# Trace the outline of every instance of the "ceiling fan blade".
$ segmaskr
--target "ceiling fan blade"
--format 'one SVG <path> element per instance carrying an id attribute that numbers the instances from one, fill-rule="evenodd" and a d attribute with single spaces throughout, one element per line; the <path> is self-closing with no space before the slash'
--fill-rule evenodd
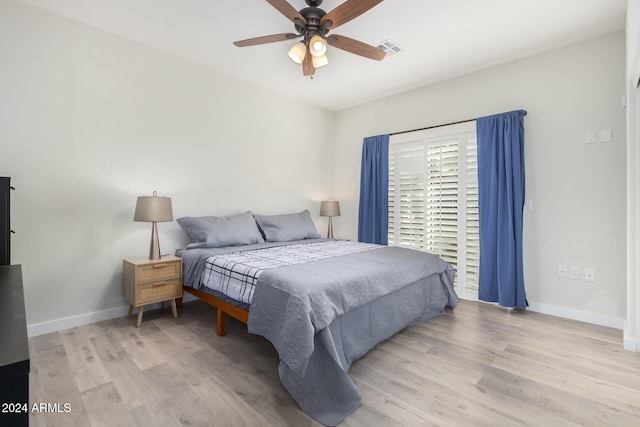
<path id="1" fill-rule="evenodd" d="M 328 44 L 337 48 L 368 58 L 380 61 L 386 56 L 386 53 L 380 49 L 359 41 L 345 36 L 332 34 L 326 37 Z"/>
<path id="2" fill-rule="evenodd" d="M 247 39 L 234 42 L 237 47 L 244 47 L 263 44 L 282 41 L 289 40 L 297 38 L 302 36 L 300 34 L 290 33 L 283 33 L 281 34 L 276 34 Z"/>
<path id="3" fill-rule="evenodd" d="M 306 19 L 292 6 L 285 0 L 266 0 L 270 4 L 286 17 L 290 20 L 295 23 L 295 19 L 299 19 L 305 24 L 307 23 Z"/>
<path id="4" fill-rule="evenodd" d="M 315 68 L 313 65 L 312 56 L 310 52 L 309 46 L 307 46 L 307 50 L 302 64 L 303 74 L 305 76 L 312 76 L 315 72 Z"/>
<path id="5" fill-rule="evenodd" d="M 321 18 L 321 24 L 326 28 L 334 29 L 343 24 L 361 15 L 383 1 L 384 0 L 346 0 L 346 1 L 329 12 L 325 16 Z"/>

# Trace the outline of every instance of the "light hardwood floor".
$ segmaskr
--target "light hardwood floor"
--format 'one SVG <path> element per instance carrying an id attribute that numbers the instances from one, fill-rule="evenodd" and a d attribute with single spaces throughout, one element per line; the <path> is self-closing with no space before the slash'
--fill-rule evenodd
<path id="1" fill-rule="evenodd" d="M 513 426 L 640 426 L 640 354 L 623 351 L 621 331 L 525 311 L 520 312 L 463 300 L 457 308 L 429 322 L 407 328 L 354 363 L 350 373 L 363 396 L 362 405 L 340 426 Z M 198 300 L 184 305 L 177 320 L 161 310 L 146 312 L 142 326 L 135 329 L 135 319 L 121 318 L 31 338 L 31 402 L 70 404 L 71 412 L 30 413 L 30 426 L 321 426 L 301 411 L 279 381 L 277 372 L 278 356 L 268 341 L 246 333 L 246 326 L 230 318 L 227 323 L 228 334 L 221 338 L 215 335 L 215 311 Z"/>

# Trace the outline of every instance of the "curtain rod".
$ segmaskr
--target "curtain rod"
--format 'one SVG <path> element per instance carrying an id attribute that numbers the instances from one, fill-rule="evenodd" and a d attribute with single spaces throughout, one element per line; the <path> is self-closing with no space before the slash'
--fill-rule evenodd
<path id="1" fill-rule="evenodd" d="M 470 122 L 477 120 L 475 117 L 474 119 L 470 119 L 453 122 L 444 124 L 442 124 L 431 126 L 415 129 L 402 131 L 391 133 L 390 132 L 390 136 L 395 135 L 403 134 L 413 132 L 431 129 L 436 128 L 453 125 Z M 528 114 L 526 113 L 528 112 L 524 111 L 524 115 Z"/>
<path id="2" fill-rule="evenodd" d="M 468 120 L 464 120 L 455 122 L 430 126 L 416 129 L 402 131 L 391 133 L 389 134 L 392 135 L 396 135 L 413 132 L 425 130 L 442 127 L 447 126 L 464 123 L 474 121 L 477 119 L 466 119 Z"/>

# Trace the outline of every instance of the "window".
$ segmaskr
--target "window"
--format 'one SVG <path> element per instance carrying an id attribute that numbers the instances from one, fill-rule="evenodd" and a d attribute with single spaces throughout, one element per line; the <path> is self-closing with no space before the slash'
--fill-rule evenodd
<path id="1" fill-rule="evenodd" d="M 423 250 L 439 256 L 451 264 L 456 270 L 456 290 L 461 297 L 477 299 L 477 290 L 479 263 L 479 229 L 476 140 L 475 121 L 469 122 L 391 136 L 389 148 L 389 215 L 388 238 L 389 244 Z"/>

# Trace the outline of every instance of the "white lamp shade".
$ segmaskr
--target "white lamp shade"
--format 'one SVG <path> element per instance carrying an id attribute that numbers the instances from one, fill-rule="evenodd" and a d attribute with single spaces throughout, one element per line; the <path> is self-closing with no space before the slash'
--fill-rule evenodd
<path id="1" fill-rule="evenodd" d="M 319 68 L 324 66 L 328 64 L 328 58 L 325 54 L 321 56 L 314 56 L 312 57 L 312 61 L 314 68 Z"/>
<path id="2" fill-rule="evenodd" d="M 334 200 L 329 200 L 327 201 L 322 201 L 320 208 L 320 216 L 327 216 L 331 217 L 336 216 L 340 216 L 340 209 L 339 202 Z"/>
<path id="3" fill-rule="evenodd" d="M 296 42 L 290 49 L 288 53 L 289 58 L 294 62 L 298 64 L 301 64 L 305 57 L 306 53 L 306 45 L 302 42 Z"/>
<path id="4" fill-rule="evenodd" d="M 317 35 L 312 37 L 309 43 L 309 47 L 310 53 L 314 56 L 319 57 L 323 56 L 326 52 L 327 48 L 325 40 Z"/>
<path id="5" fill-rule="evenodd" d="M 156 196 L 154 191 L 154 196 L 141 196 L 137 198 L 137 201 L 134 216 L 134 221 L 151 222 L 168 222 L 173 221 L 172 211 L 171 198 L 167 197 L 162 197 Z"/>

